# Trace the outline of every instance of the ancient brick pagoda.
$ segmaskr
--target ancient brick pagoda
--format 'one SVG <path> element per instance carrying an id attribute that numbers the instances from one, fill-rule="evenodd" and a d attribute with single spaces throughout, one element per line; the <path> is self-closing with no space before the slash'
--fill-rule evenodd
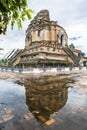
<path id="1" fill-rule="evenodd" d="M 65 66 L 70 64 L 74 65 L 78 65 L 79 61 L 79 53 L 82 51 L 76 50 L 72 50 L 68 48 L 68 37 L 66 31 L 62 28 L 64 27 L 59 26 L 57 22 L 55 21 L 50 21 L 49 11 L 47 10 L 41 10 L 34 18 L 29 25 L 27 30 L 26 31 L 25 46 L 24 50 L 21 51 L 21 54 L 19 49 L 18 55 L 14 57 L 16 57 L 14 61 L 13 59 L 13 64 L 14 66 L 19 65 L 23 65 L 27 67 L 32 66 L 37 66 L 35 65 L 41 66 L 45 65 L 46 66 L 51 66 L 55 65 L 56 66 L 61 65 Z M 11 59 L 10 57 L 10 61 L 11 63 Z"/>

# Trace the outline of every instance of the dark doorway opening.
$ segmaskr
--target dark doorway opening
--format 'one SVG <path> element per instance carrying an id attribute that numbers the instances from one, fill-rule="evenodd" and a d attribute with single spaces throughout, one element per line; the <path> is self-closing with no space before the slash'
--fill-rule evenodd
<path id="1" fill-rule="evenodd" d="M 64 35 L 61 35 L 60 40 L 60 44 L 63 45 L 63 39 Z"/>

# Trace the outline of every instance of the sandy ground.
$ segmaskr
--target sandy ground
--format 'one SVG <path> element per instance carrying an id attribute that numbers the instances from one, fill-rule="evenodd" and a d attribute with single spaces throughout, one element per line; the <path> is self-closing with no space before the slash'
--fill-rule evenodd
<path id="1" fill-rule="evenodd" d="M 79 76 L 87 75 L 87 70 L 75 70 L 71 71 L 67 71 L 53 72 L 48 72 L 34 73 L 24 73 L 10 72 L 0 72 L 0 79 L 4 79 L 13 78 L 11 79 L 16 78 L 22 78 L 35 77 L 48 76 L 55 76 L 59 74 L 61 77 L 61 75 L 64 76 L 62 75 L 67 76 L 74 76 L 81 75 Z"/>
<path id="2" fill-rule="evenodd" d="M 64 71 L 60 72 L 53 72 L 47 73 L 49 72 L 35 73 L 29 73 L 25 74 L 27 73 L 22 73 L 8 72 L 0 72 L 0 79 L 4 79 L 2 80 L 9 79 L 15 79 L 13 80 L 18 79 L 23 79 L 34 78 L 34 77 L 38 79 L 41 77 L 48 76 L 53 76 L 53 77 L 57 75 L 59 75 L 59 77 L 66 77 L 73 78 L 75 80 L 75 84 L 80 85 L 78 86 L 87 88 L 87 70 L 77 70 L 79 71 L 75 70 L 77 71 L 74 70 L 72 71 L 68 71 L 64 72 L 66 71 L 62 72 Z"/>

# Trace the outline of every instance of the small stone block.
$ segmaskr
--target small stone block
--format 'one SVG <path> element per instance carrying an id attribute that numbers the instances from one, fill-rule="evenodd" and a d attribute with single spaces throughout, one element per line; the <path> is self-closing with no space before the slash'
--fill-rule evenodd
<path id="1" fill-rule="evenodd" d="M 44 123 L 47 125 L 51 125 L 56 121 L 53 119 L 51 119 L 46 122 Z"/>
<path id="2" fill-rule="evenodd" d="M 27 115 L 24 115 L 24 119 L 29 120 L 30 119 L 29 115 L 25 114 Z"/>
<path id="3" fill-rule="evenodd" d="M 4 119 L 0 118 L 0 123 L 3 123 L 3 120 Z"/>
<path id="4" fill-rule="evenodd" d="M 28 113 L 24 115 L 24 119 L 29 120 L 34 117 L 33 116 L 31 113 Z"/>
<path id="5" fill-rule="evenodd" d="M 14 116 L 9 114 L 7 115 L 2 116 L 3 121 L 7 121 L 12 119 Z"/>
<path id="6" fill-rule="evenodd" d="M 9 109 L 4 109 L 5 113 L 8 114 L 12 113 L 13 112 Z"/>
<path id="7" fill-rule="evenodd" d="M 50 111 L 52 110 L 48 107 L 45 107 L 45 110 Z"/>
<path id="8" fill-rule="evenodd" d="M 33 115 L 30 113 L 28 113 L 28 116 L 31 118 L 33 118 Z"/>
<path id="9" fill-rule="evenodd" d="M 80 108 L 78 109 L 82 111 L 86 109 L 84 107 L 80 107 L 82 108 Z"/>
<path id="10" fill-rule="evenodd" d="M 47 120 L 42 116 L 38 116 L 38 119 L 42 122 L 46 122 Z"/>

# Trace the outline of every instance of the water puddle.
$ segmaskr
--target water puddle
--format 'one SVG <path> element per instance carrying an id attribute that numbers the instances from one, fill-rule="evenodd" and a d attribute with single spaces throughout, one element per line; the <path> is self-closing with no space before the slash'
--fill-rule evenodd
<path id="1" fill-rule="evenodd" d="M 20 81 L 17 81 L 15 84 L 13 81 L 9 80 L 0 80 L 0 130 L 50 130 L 59 130 L 57 129 L 66 130 L 68 129 L 73 130 L 86 130 L 87 128 L 87 89 L 80 88 L 76 86 L 72 83 L 70 83 L 70 79 L 60 79 L 56 78 L 54 79 L 51 77 L 46 77 L 46 79 L 44 78 L 40 78 L 39 80 L 35 79 L 28 79 Z M 72 86 L 69 85 L 71 84 Z"/>

